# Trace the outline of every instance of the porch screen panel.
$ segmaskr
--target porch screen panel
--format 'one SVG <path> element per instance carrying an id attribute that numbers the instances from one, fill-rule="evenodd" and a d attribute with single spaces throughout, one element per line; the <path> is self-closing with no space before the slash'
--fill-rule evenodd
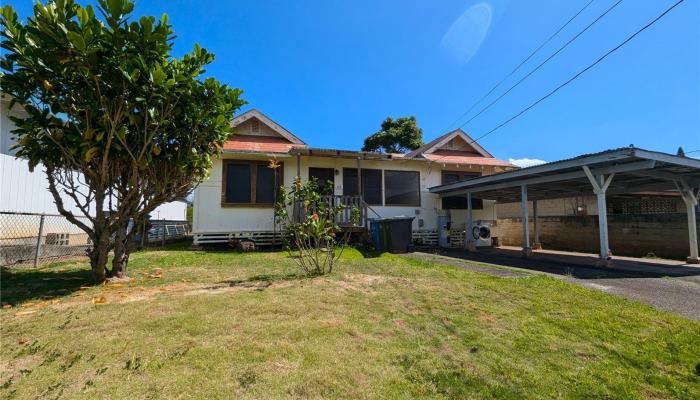
<path id="1" fill-rule="evenodd" d="M 278 186 L 282 184 L 281 179 L 281 174 L 282 166 L 276 169 L 269 168 L 266 164 L 257 164 L 256 184 L 256 204 L 274 204 L 275 200 L 275 171 L 277 174 L 277 184 Z"/>
<path id="2" fill-rule="evenodd" d="M 226 203 L 251 203 L 251 164 L 237 164 L 229 163 L 226 167 L 226 184 L 225 199 Z"/>
<path id="3" fill-rule="evenodd" d="M 319 191 L 325 194 L 333 194 L 334 176 L 335 170 L 332 168 L 319 168 L 309 167 L 309 179 L 314 178 L 317 180 Z"/>
<path id="4" fill-rule="evenodd" d="M 363 197 L 364 201 L 370 205 L 382 205 L 382 170 L 370 169 L 362 169 L 362 181 Z"/>
<path id="5" fill-rule="evenodd" d="M 356 168 L 343 168 L 343 194 L 346 196 L 354 196 L 358 195 L 358 177 Z"/>
<path id="6" fill-rule="evenodd" d="M 420 206 L 420 174 L 416 171 L 394 171 L 384 170 L 385 190 L 385 205 Z"/>

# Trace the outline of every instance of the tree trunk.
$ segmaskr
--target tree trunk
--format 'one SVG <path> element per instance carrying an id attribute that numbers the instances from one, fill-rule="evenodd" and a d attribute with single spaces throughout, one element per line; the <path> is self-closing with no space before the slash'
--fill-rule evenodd
<path id="1" fill-rule="evenodd" d="M 138 216 L 130 219 L 125 219 L 127 222 L 123 224 L 118 229 L 115 235 L 114 256 L 112 264 L 111 276 L 118 278 L 127 278 L 127 270 L 130 254 L 137 248 L 136 235 L 139 231 L 140 227 L 144 226 L 144 216 Z M 132 221 L 133 224 L 129 230 L 129 221 Z"/>
<path id="2" fill-rule="evenodd" d="M 106 278 L 106 265 L 108 260 L 109 250 L 109 241 L 107 237 L 107 240 L 102 239 L 95 242 L 92 249 L 89 254 L 90 262 L 94 279 L 98 283 L 102 283 Z"/>
<path id="3" fill-rule="evenodd" d="M 130 235 L 127 235 L 127 231 L 128 227 L 120 227 L 115 236 L 114 253 L 112 264 L 111 277 L 124 278 L 126 277 L 130 251 L 129 242 Z"/>

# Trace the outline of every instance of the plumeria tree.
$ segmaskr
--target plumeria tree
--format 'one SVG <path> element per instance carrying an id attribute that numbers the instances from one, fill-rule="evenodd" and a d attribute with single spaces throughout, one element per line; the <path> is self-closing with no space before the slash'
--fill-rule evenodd
<path id="1" fill-rule="evenodd" d="M 332 272 L 334 265 L 341 255 L 348 242 L 349 235 L 343 232 L 337 222 L 338 218 L 343 213 L 345 205 L 334 204 L 330 191 L 326 188 L 320 188 L 316 179 L 312 179 L 303 184 L 297 176 L 290 189 L 280 188 L 279 200 L 276 204 L 275 211 L 276 222 L 284 227 L 287 248 L 295 261 L 307 275 L 322 275 Z M 354 208 L 351 212 L 351 223 L 359 223 L 359 210 Z"/>
<path id="2" fill-rule="evenodd" d="M 2 90 L 27 111 L 27 117 L 15 118 L 18 156 L 27 158 L 32 169 L 41 163 L 45 168 L 50 190 L 60 213 L 87 233 L 93 245 L 89 253 L 93 272 L 98 283 L 109 276 L 125 277 L 135 231 L 128 226 L 139 226 L 159 204 L 184 197 L 208 174 L 213 158 L 221 153 L 223 144 L 232 133 L 229 121 L 243 103 L 240 90 L 229 87 L 212 78 L 201 79 L 205 66 L 213 61 L 213 55 L 195 44 L 193 51 L 178 59 L 171 56 L 174 34 L 166 16 L 132 18 L 134 2 L 130 0 L 99 0 L 97 9 L 77 4 L 72 0 L 56 0 L 45 4 L 35 3 L 33 16 L 22 22 L 10 5 L 3 7 L 1 16 L 3 57 L 0 61 Z M 111 249 L 114 253 L 111 272 L 106 266 Z M 76 204 L 77 212 L 64 203 L 64 197 Z"/>

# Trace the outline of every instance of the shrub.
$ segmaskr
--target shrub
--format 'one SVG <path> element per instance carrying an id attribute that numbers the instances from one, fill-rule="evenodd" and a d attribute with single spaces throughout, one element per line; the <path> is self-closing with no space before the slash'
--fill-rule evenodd
<path id="1" fill-rule="evenodd" d="M 297 176 L 290 190 L 280 187 L 279 197 L 275 209 L 276 222 L 285 229 L 285 235 L 286 247 L 296 262 L 304 271 L 308 275 L 322 275 L 332 272 L 333 267 L 347 244 L 349 236 L 346 232 L 344 235 L 337 221 L 346 206 L 334 202 L 330 187 L 320 188 L 316 180 L 312 179 L 303 185 Z M 358 223 L 359 210 L 353 209 L 351 213 L 351 223 Z"/>

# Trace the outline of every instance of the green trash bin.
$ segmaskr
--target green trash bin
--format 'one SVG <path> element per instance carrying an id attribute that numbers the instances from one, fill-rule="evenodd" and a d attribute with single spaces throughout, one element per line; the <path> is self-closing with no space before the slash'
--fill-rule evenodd
<path id="1" fill-rule="evenodd" d="M 412 223 L 415 217 L 395 217 L 391 218 L 379 219 L 379 227 L 380 247 L 379 251 L 386 251 L 397 254 L 410 252 L 412 249 Z"/>

